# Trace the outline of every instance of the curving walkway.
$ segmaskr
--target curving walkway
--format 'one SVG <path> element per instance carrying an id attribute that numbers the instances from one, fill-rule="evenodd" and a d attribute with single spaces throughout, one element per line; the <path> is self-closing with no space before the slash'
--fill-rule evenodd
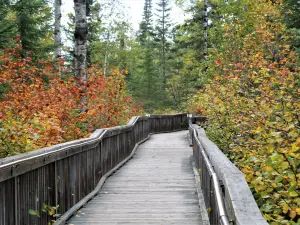
<path id="1" fill-rule="evenodd" d="M 134 157 L 106 181 L 100 193 L 75 215 L 69 220 L 67 224 L 82 225 L 106 225 L 129 224 L 141 225 L 148 224 L 159 225 L 180 224 L 203 225 L 200 212 L 193 170 L 190 160 L 190 156 L 192 152 L 187 139 L 187 131 L 182 131 L 178 132 L 152 135 L 150 139 L 141 145 L 139 147 Z"/>

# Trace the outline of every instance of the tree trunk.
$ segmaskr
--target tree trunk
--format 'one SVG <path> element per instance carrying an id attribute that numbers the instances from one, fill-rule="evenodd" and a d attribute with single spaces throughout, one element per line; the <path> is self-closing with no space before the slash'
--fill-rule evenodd
<path id="1" fill-rule="evenodd" d="M 54 31 L 54 35 L 55 51 L 54 56 L 55 58 L 59 58 L 61 55 L 61 16 L 62 18 L 61 10 L 62 0 L 55 0 L 54 4 L 55 12 L 55 16 Z"/>
<path id="2" fill-rule="evenodd" d="M 109 64 L 108 59 L 109 55 L 110 39 L 110 31 L 108 31 L 106 38 L 106 42 L 105 55 L 104 64 L 103 73 L 103 77 L 107 77 L 108 67 L 108 62 Z"/>
<path id="3" fill-rule="evenodd" d="M 204 0 L 204 60 L 206 60 L 208 56 L 208 0 Z"/>
<path id="4" fill-rule="evenodd" d="M 83 94 L 85 92 L 87 79 L 86 66 L 87 44 L 87 40 L 88 26 L 86 12 L 87 5 L 86 4 L 86 0 L 74 0 L 75 12 L 75 31 L 74 35 L 75 39 L 75 52 L 74 56 L 75 60 L 75 73 L 79 87 L 83 90 Z M 82 111 L 85 111 L 86 105 L 86 101 L 84 97 L 82 95 L 81 102 L 83 105 Z"/>
<path id="5" fill-rule="evenodd" d="M 165 14 L 166 6 L 164 1 L 163 3 L 163 18 L 162 16 L 163 22 L 162 26 L 163 34 L 163 41 L 162 39 L 163 47 L 162 45 L 163 50 L 162 57 L 163 57 L 162 62 L 163 66 L 162 64 L 163 76 L 163 88 L 165 91 L 166 87 L 166 53 L 165 55 L 166 47 L 166 38 L 165 21 Z"/>

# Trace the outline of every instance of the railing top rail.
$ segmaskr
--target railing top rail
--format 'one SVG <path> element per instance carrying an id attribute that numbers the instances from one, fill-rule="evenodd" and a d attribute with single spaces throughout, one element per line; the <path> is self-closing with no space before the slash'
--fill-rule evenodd
<path id="1" fill-rule="evenodd" d="M 206 164 L 210 174 L 212 177 L 214 192 L 216 196 L 217 206 L 219 214 L 219 218 L 222 224 L 223 225 L 230 225 L 228 217 L 226 213 L 226 210 L 224 201 L 222 197 L 222 192 L 220 188 L 220 185 L 219 180 L 209 159 L 204 149 L 202 147 L 201 153 L 204 159 L 205 163 Z M 201 143 L 199 139 L 198 134 L 195 128 L 193 128 L 194 130 L 193 135 L 199 146 L 201 146 Z"/>
<path id="2" fill-rule="evenodd" d="M 262 215 L 258 207 L 246 181 L 243 174 L 224 154 L 213 142 L 209 140 L 205 133 L 204 129 L 194 124 L 189 124 L 190 129 L 193 130 L 193 135 L 195 135 L 197 143 L 200 147 L 203 152 L 205 152 L 217 176 L 217 180 L 219 180 L 224 186 L 224 203 L 226 211 L 229 221 L 234 221 L 234 224 L 239 225 L 251 224 L 262 225 L 267 225 L 266 221 Z"/>
<path id="3" fill-rule="evenodd" d="M 77 140 L 70 141 L 63 143 L 51 146 L 28 152 L 5 158 L 0 159 L 0 169 L 7 165 L 11 165 L 11 163 L 18 163 L 22 161 L 23 160 L 28 160 L 29 158 L 43 156 L 54 153 L 58 151 L 62 151 L 77 145 L 82 144 L 82 145 L 90 143 L 92 141 L 97 141 L 101 140 L 102 137 L 103 139 L 103 133 L 107 130 L 113 131 L 114 130 L 122 130 L 131 129 L 132 127 L 137 121 L 149 119 L 149 117 L 145 116 L 134 116 L 128 121 L 127 125 L 126 125 L 111 127 L 100 129 L 95 130 L 90 136 L 90 137 Z"/>
<path id="4" fill-rule="evenodd" d="M 171 117 L 178 116 L 187 115 L 187 113 L 178 113 L 176 114 L 170 114 L 156 115 L 149 114 L 148 117 L 152 118 L 156 118 Z"/>
<path id="5" fill-rule="evenodd" d="M 68 142 L 6 158 L 0 159 L 0 205 L 3 205 L 0 215 L 0 224 L 37 224 L 42 225 L 48 223 L 50 219 L 57 219 L 50 216 L 46 213 L 40 213 L 46 205 L 50 207 L 54 206 L 56 213 L 65 214 L 61 218 L 61 224 L 91 199 L 98 193 L 108 176 L 112 174 L 133 156 L 138 145 L 149 138 L 151 134 L 162 132 L 171 132 L 188 128 L 188 123 L 187 114 L 178 114 L 174 115 L 158 115 L 138 116 L 132 117 L 126 125 L 105 128 L 96 130 L 87 138 Z M 39 218 L 32 217 L 28 210 L 35 210 L 39 214 Z"/>
<path id="6" fill-rule="evenodd" d="M 115 135 L 119 133 L 125 132 L 133 128 L 135 124 L 139 121 L 147 120 L 151 118 L 162 118 L 180 116 L 188 115 L 183 113 L 182 114 L 158 115 L 136 116 L 132 117 L 127 124 L 127 125 L 111 127 L 97 130 L 92 133 L 90 137 L 78 140 L 71 141 L 43 148 L 14 156 L 9 157 L 0 159 L 0 182 L 4 180 L 8 179 L 14 176 L 12 171 L 9 172 L 8 169 L 15 169 L 21 164 L 29 164 L 29 162 L 35 163 L 35 160 L 43 161 L 40 166 L 34 166 L 37 168 L 43 165 L 45 165 L 57 160 L 58 153 L 60 159 L 67 157 L 78 152 L 78 149 L 72 153 L 68 151 L 79 147 L 98 143 L 104 138 Z M 61 153 L 66 152 L 65 155 Z M 11 175 L 8 174 L 11 173 Z"/>

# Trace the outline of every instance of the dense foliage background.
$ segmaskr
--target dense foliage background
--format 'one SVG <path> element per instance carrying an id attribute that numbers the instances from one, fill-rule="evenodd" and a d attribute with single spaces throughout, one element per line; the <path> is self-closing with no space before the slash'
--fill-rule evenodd
<path id="1" fill-rule="evenodd" d="M 214 45 L 210 49 L 210 55 L 208 62 L 207 76 L 211 77 L 199 91 L 190 101 L 196 111 L 209 117 L 209 124 L 207 130 L 209 136 L 243 172 L 262 212 L 270 224 L 300 224 L 300 160 L 299 113 L 300 109 L 299 100 L 299 55 L 297 55 L 296 29 L 288 30 L 284 22 L 286 17 L 294 16 L 293 9 L 288 9 L 289 5 L 284 5 L 280 2 L 260 1 L 244 1 L 246 0 L 217 5 L 216 11 L 224 15 L 222 21 L 215 22 L 215 27 L 211 29 L 211 40 Z"/>
<path id="2" fill-rule="evenodd" d="M 79 15 L 86 19 L 84 37 L 78 31 L 78 14 L 70 13 L 66 24 L 60 25 L 60 1 L 33 0 L 29 1 L 17 0 L 2 0 L 0 8 L 0 158 L 67 141 L 85 137 L 98 128 L 125 124 L 131 116 L 143 113 L 186 112 L 201 114 L 209 118 L 207 134 L 243 172 L 265 218 L 271 224 L 300 224 L 300 168 L 299 105 L 300 3 L 296 0 L 208 0 L 208 41 L 204 37 L 204 1 L 197 0 L 175 1 L 186 11 L 187 17 L 183 24 L 174 24 L 170 15 L 172 9 L 170 0 L 157 0 L 158 4 L 145 0 L 143 18 L 138 31 L 134 31 L 128 19 L 128 13 L 120 0 L 106 1 L 89 0 L 84 5 L 87 15 Z M 78 40 L 79 36 L 86 45 L 81 54 L 85 54 L 81 63 L 84 67 L 84 76 L 78 78 Z M 65 40 L 61 42 L 53 42 L 60 32 L 64 34 Z"/>
<path id="3" fill-rule="evenodd" d="M 69 69 L 63 67 L 63 61 L 56 63 L 49 61 L 32 61 L 31 56 L 21 57 L 21 51 L 19 43 L 16 48 L 6 49 L 0 57 L 1 64 L 0 71 L 1 76 L 0 81 L 0 86 L 5 92 L 1 94 L 0 109 L 0 157 L 4 157 L 56 144 L 89 136 L 95 129 L 100 128 L 125 124 L 134 115 L 141 113 L 141 108 L 133 103 L 132 99 L 126 91 L 126 87 L 124 75 L 117 69 L 112 69 L 109 77 L 104 78 L 101 71 L 97 65 L 91 65 L 88 71 L 89 80 L 85 91 L 78 86 L 75 80 L 70 74 Z M 83 112 L 81 111 L 82 105 L 79 100 L 83 94 L 87 99 L 87 109 Z"/>

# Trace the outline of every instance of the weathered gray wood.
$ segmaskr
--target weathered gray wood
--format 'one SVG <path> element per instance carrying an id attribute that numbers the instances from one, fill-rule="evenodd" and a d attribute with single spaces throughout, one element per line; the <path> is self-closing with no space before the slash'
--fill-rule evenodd
<path id="1" fill-rule="evenodd" d="M 66 220 L 70 218 L 74 212 L 78 210 L 89 201 L 96 195 L 98 194 L 98 193 L 101 189 L 107 178 L 117 171 L 120 167 L 133 157 L 139 145 L 141 143 L 144 141 L 146 141 L 150 136 L 143 140 L 139 143 L 137 143 L 131 154 L 118 164 L 111 170 L 102 177 L 94 190 L 93 190 L 87 195 L 83 198 L 75 205 L 57 220 L 54 224 L 55 225 L 57 225 L 64 224 Z"/>
<path id="2" fill-rule="evenodd" d="M 203 225 L 209 225 L 210 223 L 207 212 L 206 204 L 202 204 L 205 203 L 205 202 L 203 194 L 201 187 L 201 181 L 200 176 L 195 165 L 195 162 L 192 156 L 191 162 L 192 160 L 193 170 L 194 174 L 196 183 L 196 187 L 198 195 L 200 210 L 201 216 L 203 221 Z"/>
<path id="3" fill-rule="evenodd" d="M 103 176 L 123 160 L 130 155 L 136 143 L 147 137 L 150 133 L 172 131 L 176 129 L 185 129 L 188 127 L 182 122 L 187 121 L 187 114 L 178 114 L 174 115 L 165 115 L 160 118 L 160 124 L 156 123 L 155 116 L 134 117 L 129 121 L 128 125 L 109 128 L 95 131 L 89 138 L 74 141 L 57 145 L 4 159 L 0 159 L 0 225 L 14 224 L 21 225 L 43 225 L 50 221 L 51 218 L 41 211 L 43 203 L 53 206 L 59 205 L 58 213 L 63 214 L 83 199 L 92 191 L 94 190 Z M 33 216 L 28 213 L 30 209 L 40 211 L 40 217 Z"/>
<path id="4" fill-rule="evenodd" d="M 266 225 L 268 224 L 262 216 L 251 192 L 248 186 L 243 174 L 222 152 L 216 145 L 207 138 L 204 129 L 199 129 L 195 126 L 191 126 L 190 129 L 196 129 L 199 142 L 193 139 L 194 149 L 194 158 L 196 162 L 196 166 L 201 169 L 202 187 L 207 204 L 206 207 L 212 207 L 212 211 L 210 213 L 214 212 L 215 208 L 213 204 L 215 204 L 208 194 L 211 190 L 208 173 L 203 166 L 203 158 L 199 152 L 203 149 L 206 153 L 221 184 L 223 184 L 224 191 L 223 196 L 227 214 L 231 222 L 234 221 L 234 224 L 241 225 Z"/>
<path id="5" fill-rule="evenodd" d="M 132 159 L 106 181 L 100 193 L 84 207 L 78 211 L 76 215 L 66 223 L 75 225 L 86 224 L 190 224 L 201 225 L 202 222 L 192 166 L 189 157 L 192 153 L 191 149 L 186 138 L 187 131 L 178 132 L 154 135 L 147 141 L 140 146 Z"/>

